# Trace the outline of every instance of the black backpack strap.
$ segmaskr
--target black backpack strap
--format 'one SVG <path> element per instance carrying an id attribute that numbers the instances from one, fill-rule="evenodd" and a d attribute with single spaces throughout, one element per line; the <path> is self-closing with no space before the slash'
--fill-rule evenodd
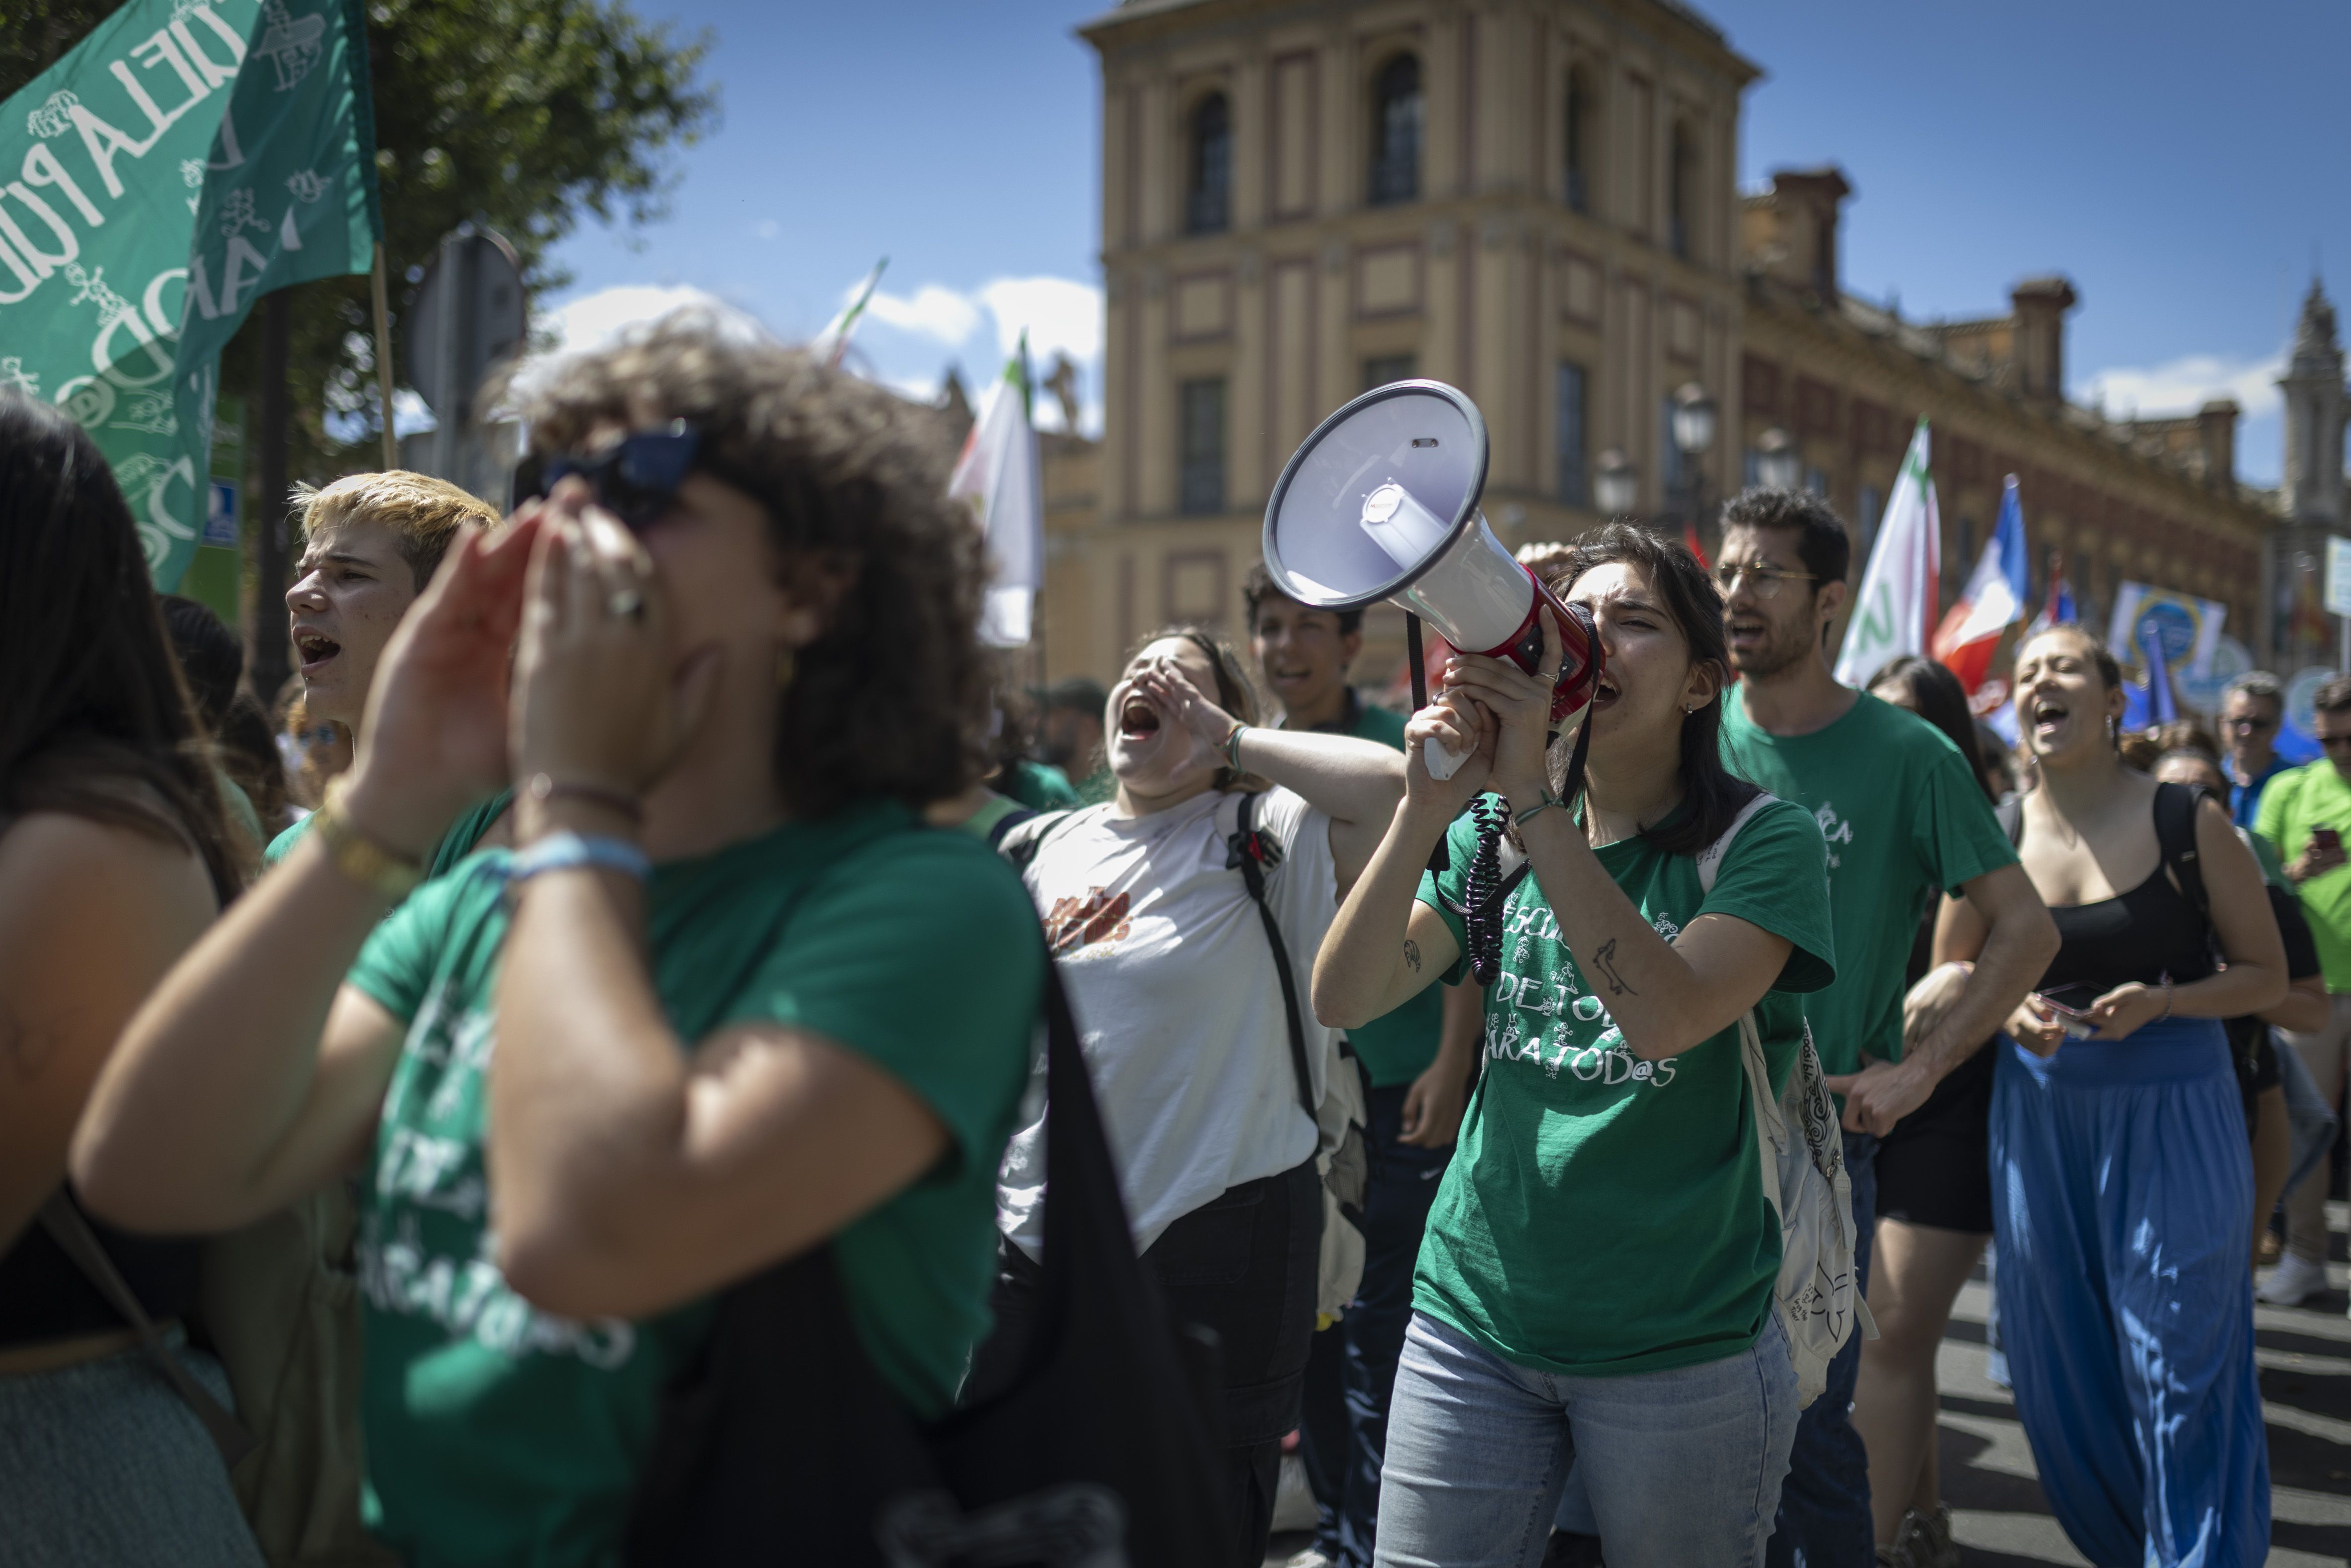
<path id="1" fill-rule="evenodd" d="M 1238 869 L 1259 913 L 1271 949 L 1284 1000 L 1290 1057 L 1300 1103 L 1310 1120 L 1319 1120 L 1307 1054 L 1303 1024 L 1293 967 L 1278 923 L 1266 897 L 1265 873 L 1281 861 L 1281 846 L 1255 826 L 1256 791 L 1241 795 L 1236 832 L 1228 840 L 1228 869 Z"/>
<path id="2" fill-rule="evenodd" d="M 2158 782 L 2154 811 L 2155 822 L 2162 861 L 2180 890 L 2195 908 L 2209 920 L 2209 902 L 2201 873 L 2197 843 L 2196 816 L 2205 791 L 2191 786 Z"/>
<path id="3" fill-rule="evenodd" d="M 1021 807 L 1007 812 L 987 831 L 987 841 L 989 847 L 1001 852 L 1003 840 L 1013 829 L 1023 823 L 1035 819 L 1040 813 L 1031 809 Z M 1029 858 L 1033 860 L 1036 846 L 1032 841 L 1029 851 Z"/>
<path id="4" fill-rule="evenodd" d="M 1092 807 L 1042 813 L 1032 811 L 1010 815 L 989 835 L 989 843 L 1017 872 L 1025 875 L 1046 841 Z"/>

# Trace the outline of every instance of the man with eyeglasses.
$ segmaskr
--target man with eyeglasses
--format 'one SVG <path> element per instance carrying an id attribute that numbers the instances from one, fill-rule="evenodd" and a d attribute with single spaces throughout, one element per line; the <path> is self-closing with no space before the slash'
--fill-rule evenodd
<path id="1" fill-rule="evenodd" d="M 2351 881 L 2341 835 L 2351 829 L 2351 675 L 2337 675 L 2319 686 L 2314 697 L 2314 734 L 2326 755 L 2308 765 L 2274 771 L 2261 789 L 2254 831 L 2275 851 L 2296 891 L 2316 946 L 2331 1004 L 2325 1027 L 2310 1033 L 2279 1030 L 2308 1069 L 2326 1103 L 2335 1104 L 2343 1088 L 2346 1040 L 2351 1039 Z M 2263 1301 L 2276 1305 L 2294 1305 L 2326 1290 L 2325 1268 L 2328 1239 L 2325 1212 L 2328 1162 L 2323 1161 L 2285 1198 L 2287 1230 L 2285 1254 L 2258 1292 Z"/>
<path id="2" fill-rule="evenodd" d="M 2056 931 L 1966 760 L 1944 734 L 1913 714 L 1838 683 L 1832 673 L 1833 632 L 1848 605 L 1849 537 L 1824 500 L 1807 493 L 1750 489 L 1725 507 L 1718 576 L 1736 686 L 1725 694 L 1720 744 L 1732 771 L 1813 811 L 1827 841 L 1837 981 L 1805 999 L 1808 1023 L 1833 1089 L 1840 1093 L 1858 1241 L 1855 1270 L 1865 1291 L 1875 1239 L 1876 1139 L 1927 1101 L 1940 1081 L 1987 1040 L 2040 977 L 2058 945 Z M 1857 1333 L 1832 1364 L 1827 1389 L 1802 1414 L 1766 1561 L 1821 1568 L 1869 1568 L 1882 1538 L 1872 1512 L 1867 1456 L 1850 1417 L 1861 1348 Z M 1959 1001 L 1922 1039 L 1904 1041 L 1902 1004 L 1913 941 L 1937 888 L 1966 895 L 1986 917 L 1991 935 Z M 1899 1527 L 1901 1508 L 1878 1511 Z"/>
<path id="3" fill-rule="evenodd" d="M 2275 755 L 2274 744 L 2282 720 L 2283 701 L 2279 677 L 2266 671 L 2252 671 L 2238 677 L 2226 687 L 2221 712 L 2226 773 L 2230 780 L 2229 801 L 2236 826 L 2250 830 L 2256 822 L 2260 799 L 2270 779 L 2293 766 Z"/>

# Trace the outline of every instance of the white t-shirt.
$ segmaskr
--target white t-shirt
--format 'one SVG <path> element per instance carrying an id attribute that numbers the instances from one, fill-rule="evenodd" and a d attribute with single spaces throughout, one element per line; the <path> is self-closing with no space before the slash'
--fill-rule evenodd
<path id="1" fill-rule="evenodd" d="M 1316 1151 L 1317 1125 L 1299 1103 L 1283 998 L 1266 930 L 1238 871 L 1227 868 L 1227 840 L 1236 828 L 1239 796 L 1212 791 L 1158 814 L 1120 819 L 1108 805 L 1086 809 L 1050 827 L 1025 875 L 1066 986 L 1140 1252 L 1173 1222 L 1237 1185 L 1295 1168 Z M 1267 874 L 1267 893 L 1294 968 L 1314 1095 L 1319 1103 L 1335 1034 L 1314 1019 L 1309 997 L 1312 963 L 1337 908 L 1329 817 L 1284 788 L 1259 795 L 1255 825 L 1282 847 L 1282 861 Z M 999 1228 L 1034 1257 L 1042 1251 L 1046 1141 L 1042 1117 L 1012 1136 L 998 1182 Z"/>

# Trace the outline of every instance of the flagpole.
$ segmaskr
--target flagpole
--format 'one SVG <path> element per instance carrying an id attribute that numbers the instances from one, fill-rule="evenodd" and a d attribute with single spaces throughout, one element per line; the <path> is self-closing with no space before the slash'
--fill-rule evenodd
<path id="1" fill-rule="evenodd" d="M 386 470 L 399 468 L 398 444 L 393 424 L 392 360 L 388 324 L 388 291 L 384 246 L 381 239 L 374 244 L 371 274 L 371 286 L 376 365 L 381 415 L 381 444 L 384 466 Z"/>

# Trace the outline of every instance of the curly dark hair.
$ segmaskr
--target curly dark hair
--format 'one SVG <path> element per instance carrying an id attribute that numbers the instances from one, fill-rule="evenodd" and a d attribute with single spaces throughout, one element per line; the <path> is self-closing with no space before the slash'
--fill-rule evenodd
<path id="1" fill-rule="evenodd" d="M 867 382 L 829 370 L 807 353 L 731 335 L 705 317 L 678 312 L 604 349 L 570 359 L 516 402 L 541 456 L 577 447 L 602 422 L 643 428 L 682 417 L 700 429 L 706 468 L 765 506 L 779 574 L 811 562 L 848 579 L 823 633 L 796 655 L 796 675 L 782 692 L 775 766 L 778 786 L 795 815 L 817 818 L 862 797 L 893 798 L 915 808 L 960 793 L 986 771 L 991 668 L 976 638 L 987 578 L 982 537 L 968 510 L 945 495 L 952 454 L 926 413 Z"/>
<path id="2" fill-rule="evenodd" d="M 71 814 L 186 846 L 201 858 L 224 904 L 236 894 L 246 868 L 227 826 L 204 735 L 169 644 L 131 512 L 104 457 L 87 431 L 55 407 L 0 392 L 0 819 L 43 810 Z"/>
<path id="3" fill-rule="evenodd" d="M 1687 549 L 1634 523 L 1618 519 L 1584 533 L 1568 549 L 1566 563 L 1550 584 L 1562 598 L 1585 572 L 1604 564 L 1624 563 L 1644 570 L 1687 642 L 1694 663 L 1713 667 L 1718 682 L 1717 696 L 1686 715 L 1681 724 L 1679 777 L 1684 789 L 1684 807 L 1640 835 L 1664 852 L 1694 856 L 1714 842 L 1759 789 L 1728 771 L 1720 756 L 1721 695 L 1729 671 L 1721 597 L 1712 579 Z M 1564 790 L 1573 737 L 1564 733 L 1553 740 L 1548 759 L 1552 790 Z"/>
<path id="4" fill-rule="evenodd" d="M 1810 492 L 1749 487 L 1724 505 L 1720 518 L 1720 528 L 1744 528 L 1790 531 L 1797 534 L 1796 552 L 1813 579 L 1815 593 L 1827 584 L 1844 580 L 1850 569 L 1851 549 L 1849 531 L 1824 498 Z"/>

